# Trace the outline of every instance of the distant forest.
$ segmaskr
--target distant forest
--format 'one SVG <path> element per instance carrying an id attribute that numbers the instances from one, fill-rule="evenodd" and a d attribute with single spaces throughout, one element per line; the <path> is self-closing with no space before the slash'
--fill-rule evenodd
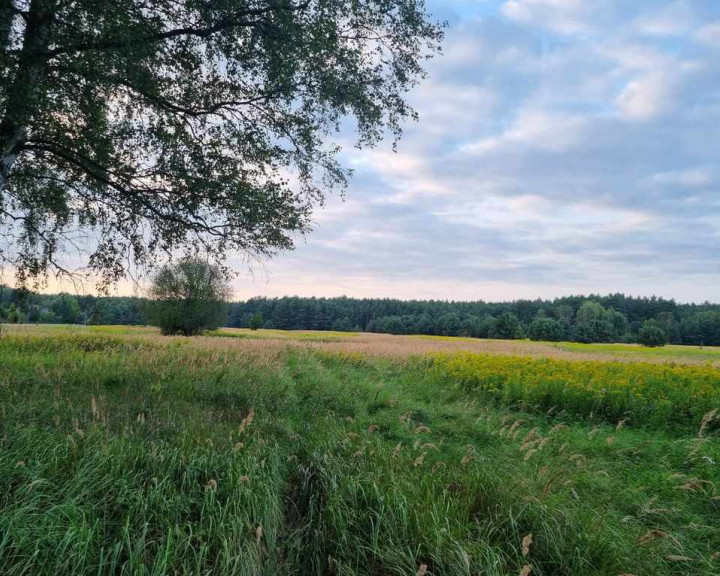
<path id="1" fill-rule="evenodd" d="M 662 332 L 667 342 L 680 344 L 720 346 L 720 304 L 682 304 L 656 297 L 642 298 L 614 294 L 564 297 L 551 300 L 521 300 L 497 303 L 488 302 L 408 301 L 393 299 L 311 298 L 302 297 L 258 298 L 229 304 L 227 326 L 232 327 L 249 327 L 252 322 L 266 328 L 294 330 L 323 330 L 455 336 L 482 338 L 591 342 L 636 342 L 648 327 Z M 46 295 L 0 287 L 0 321 L 8 323 L 144 324 L 143 298 L 78 296 L 67 294 Z"/>

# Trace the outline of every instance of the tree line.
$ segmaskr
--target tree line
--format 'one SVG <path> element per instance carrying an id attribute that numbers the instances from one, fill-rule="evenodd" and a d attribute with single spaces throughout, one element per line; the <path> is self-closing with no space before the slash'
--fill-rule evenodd
<path id="1" fill-rule="evenodd" d="M 231 304 L 228 323 L 232 327 L 258 327 L 297 330 L 361 331 L 394 334 L 419 334 L 483 338 L 544 340 L 549 341 L 574 341 L 588 343 L 609 342 L 639 342 L 649 345 L 669 343 L 695 345 L 720 345 L 720 304 L 683 304 L 656 297 L 633 297 L 622 294 L 607 295 L 571 296 L 547 300 L 519 300 L 508 302 L 405 301 L 396 299 L 310 298 L 299 297 L 257 298 Z"/>
<path id="2" fill-rule="evenodd" d="M 622 294 L 571 296 L 547 300 L 518 300 L 511 302 L 406 301 L 397 299 L 314 298 L 310 297 L 255 298 L 229 304 L 227 320 L 219 323 L 232 327 L 259 327 L 293 330 L 324 330 L 473 337 L 478 338 L 521 339 L 552 341 L 603 342 L 639 342 L 657 345 L 665 343 L 720 346 L 720 304 L 684 304 L 656 297 L 633 297 Z M 135 297 L 108 297 L 78 296 L 66 293 L 49 295 L 0 287 L 0 321 L 12 323 L 121 324 L 131 325 L 151 323 L 147 315 L 147 299 Z"/>
<path id="3" fill-rule="evenodd" d="M 89 295 L 79 296 L 67 293 L 49 295 L 36 293 L 25 290 L 16 290 L 0 285 L 0 322 L 11 323 L 72 324 L 103 325 L 137 325 L 146 323 L 145 313 L 143 305 L 144 299 L 136 297 L 97 297 Z"/>

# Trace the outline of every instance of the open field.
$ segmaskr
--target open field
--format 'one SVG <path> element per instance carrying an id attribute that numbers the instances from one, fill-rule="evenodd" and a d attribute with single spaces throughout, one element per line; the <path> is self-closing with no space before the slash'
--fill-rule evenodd
<path id="1" fill-rule="evenodd" d="M 570 360 L 591 360 L 654 363 L 699 364 L 720 367 L 720 347 L 665 346 L 660 348 L 645 348 L 638 345 L 624 344 L 584 344 L 572 342 L 535 342 L 527 340 L 499 340 L 435 336 L 397 336 L 384 334 L 324 331 L 290 331 L 262 329 L 255 331 L 245 329 L 223 328 L 208 335 L 214 339 L 198 338 L 193 340 L 209 346 L 226 347 L 234 346 L 232 341 L 243 340 L 242 346 L 308 346 L 319 349 L 344 353 L 353 352 L 374 357 L 404 358 L 433 353 L 467 351 L 481 354 L 521 356 Z M 135 337 L 154 337 L 160 335 L 154 327 L 57 325 L 46 324 L 42 325 L 5 325 L 3 329 L 10 334 L 80 334 L 131 335 Z M 227 342 L 218 342 L 216 337 L 221 337 Z"/>
<path id="2" fill-rule="evenodd" d="M 665 355 L 632 347 L 603 347 L 358 334 L 225 331 L 204 338 L 162 338 L 151 328 L 24 326 L 9 328 L 0 340 L 0 575 L 168 574 L 365 575 L 708 575 L 720 573 L 720 420 L 720 376 L 712 348 L 699 355 L 671 350 Z"/>

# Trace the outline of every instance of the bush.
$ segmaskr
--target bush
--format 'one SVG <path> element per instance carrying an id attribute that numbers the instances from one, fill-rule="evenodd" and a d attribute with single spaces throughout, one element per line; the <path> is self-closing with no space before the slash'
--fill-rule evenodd
<path id="1" fill-rule="evenodd" d="M 651 321 L 645 321 L 639 331 L 638 338 L 638 342 L 645 347 L 663 347 L 667 342 L 667 334 L 661 328 Z"/>
<path id="2" fill-rule="evenodd" d="M 158 326 L 164 335 L 181 334 L 187 336 L 200 334 L 206 330 L 215 329 L 225 324 L 227 319 L 227 301 L 230 296 L 230 289 L 222 270 L 198 258 L 186 257 L 174 264 L 162 268 L 154 278 L 150 291 L 147 316 L 150 323 Z"/>

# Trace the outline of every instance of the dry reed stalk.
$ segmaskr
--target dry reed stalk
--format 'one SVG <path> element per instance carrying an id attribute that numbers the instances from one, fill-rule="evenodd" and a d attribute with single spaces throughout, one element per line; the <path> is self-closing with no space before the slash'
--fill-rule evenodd
<path id="1" fill-rule="evenodd" d="M 698 437 L 703 437 L 707 427 L 710 423 L 716 416 L 718 412 L 718 409 L 714 409 L 704 415 L 701 421 L 699 430 Z"/>
<path id="2" fill-rule="evenodd" d="M 396 458 L 399 456 L 402 446 L 402 442 L 399 442 L 396 446 L 391 457 Z"/>
<path id="3" fill-rule="evenodd" d="M 238 434 L 242 434 L 246 428 L 250 426 L 254 419 L 255 414 L 253 409 L 251 408 L 250 412 L 247 415 L 241 422 L 239 429 Z"/>
<path id="4" fill-rule="evenodd" d="M 532 533 L 530 533 L 525 536 L 522 541 L 522 555 L 524 556 L 528 556 L 530 552 L 530 548 L 533 542 L 533 537 Z"/>

